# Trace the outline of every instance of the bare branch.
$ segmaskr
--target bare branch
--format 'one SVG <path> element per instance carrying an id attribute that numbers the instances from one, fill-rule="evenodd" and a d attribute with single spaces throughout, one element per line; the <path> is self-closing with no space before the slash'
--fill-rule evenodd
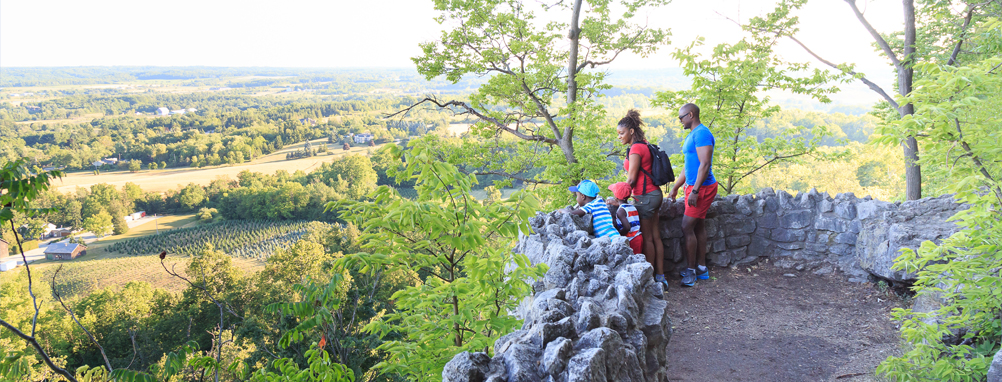
<path id="1" fill-rule="evenodd" d="M 77 382 L 74 376 L 66 370 L 55 365 L 45 351 L 33 336 L 30 336 L 22 332 L 4 320 L 0 319 L 0 326 L 1 326 L 9 330 L 22 339 L 31 344 L 42 358 L 42 360 L 50 369 L 66 378 L 69 382 Z"/>
<path id="2" fill-rule="evenodd" d="M 955 45 L 954 49 L 947 63 L 948 66 L 952 66 L 955 65 L 957 57 L 961 50 L 962 45 L 964 41 L 964 37 L 971 22 L 976 6 L 971 6 L 969 5 L 967 13 L 965 16 L 963 25 L 958 40 Z"/>
<path id="3" fill-rule="evenodd" d="M 858 79 L 879 95 L 896 109 L 900 108 L 898 103 L 884 90 L 878 85 L 859 73 L 849 69 L 843 68 L 830 61 L 823 58 L 816 53 L 795 37 L 791 35 L 783 34 L 782 31 L 772 31 L 764 29 L 745 26 L 730 18 L 718 12 L 719 15 L 740 26 L 749 28 L 761 32 L 773 33 L 778 36 L 782 35 L 793 41 L 797 44 L 809 54 L 817 60 L 833 68 L 841 71 Z"/>
<path id="4" fill-rule="evenodd" d="M 559 142 L 555 139 L 533 134 L 529 135 L 510 127 L 506 124 L 492 117 L 486 115 L 478 111 L 464 102 L 454 100 L 443 103 L 430 95 L 420 101 L 406 108 L 386 116 L 386 118 L 391 118 L 397 115 L 403 114 L 424 103 L 431 103 L 442 109 L 453 107 L 457 107 L 466 111 L 458 114 L 470 114 L 475 116 L 486 122 L 490 123 L 498 129 L 509 133 L 523 140 L 543 142 L 551 145 L 555 145 Z"/>
<path id="5" fill-rule="evenodd" d="M 477 171 L 471 173 L 477 175 L 497 175 L 528 183 L 553 185 L 558 183 L 551 182 L 547 181 L 537 180 L 523 177 L 513 174 L 502 171 Z M 472 174 L 467 172 L 460 170 L 460 171 L 468 174 Z"/>
<path id="6" fill-rule="evenodd" d="M 11 228 L 20 253 L 25 266 L 28 280 L 28 292 L 32 299 L 33 307 L 35 311 L 34 315 L 32 319 L 31 337 L 35 337 L 37 324 L 37 319 L 39 314 L 40 308 L 36 298 L 33 292 L 33 286 L 29 263 L 24 253 L 23 246 L 21 242 L 20 235 L 18 234 L 12 218 L 10 221 Z"/>
<path id="7" fill-rule="evenodd" d="M 895 68 L 901 68 L 902 64 L 887 42 L 873 27 L 866 19 L 865 17 L 856 5 L 855 0 L 844 0 L 850 7 L 855 15 L 885 53 L 891 61 Z"/>
<path id="8" fill-rule="evenodd" d="M 963 134 L 959 119 L 954 118 L 956 129 L 958 132 L 958 139 L 962 146 L 968 154 L 970 154 L 972 160 L 977 166 L 980 173 L 993 183 L 997 183 L 995 179 L 987 170 L 983 163 L 977 155 L 976 156 L 968 143 L 963 138 Z M 992 188 L 992 190 L 1002 206 L 1002 189 L 997 186 Z"/>
<path id="9" fill-rule="evenodd" d="M 53 295 L 67 313 L 68 312 L 72 320 L 81 328 L 91 341 L 99 350 L 104 360 L 109 373 L 114 370 L 111 365 L 102 346 L 98 342 L 87 328 L 81 324 L 71 309 L 63 301 L 56 287 L 56 279 L 63 266 L 61 264 L 53 274 L 51 284 L 51 290 Z"/>

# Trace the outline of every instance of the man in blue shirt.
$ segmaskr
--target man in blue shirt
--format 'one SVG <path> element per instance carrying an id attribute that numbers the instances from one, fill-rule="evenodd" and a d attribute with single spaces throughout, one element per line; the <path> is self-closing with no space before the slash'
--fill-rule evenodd
<path id="1" fill-rule="evenodd" d="M 681 186 L 685 185 L 684 191 L 686 203 L 682 226 L 686 242 L 686 256 L 688 268 L 681 273 L 683 286 L 694 286 L 697 279 L 704 280 L 709 279 L 705 256 L 707 237 L 705 223 L 706 214 L 717 193 L 718 187 L 711 168 L 715 139 L 709 129 L 699 121 L 699 109 L 695 104 L 689 103 L 680 107 L 679 118 L 685 129 L 691 130 L 683 143 L 684 165 L 684 172 L 673 185 L 669 197 L 674 201 Z"/>

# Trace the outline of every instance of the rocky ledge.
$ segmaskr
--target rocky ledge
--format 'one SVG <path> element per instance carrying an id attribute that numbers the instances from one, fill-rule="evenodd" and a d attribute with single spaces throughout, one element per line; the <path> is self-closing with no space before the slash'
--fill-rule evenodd
<path id="1" fill-rule="evenodd" d="M 530 220 L 535 233 L 521 238 L 515 251 L 526 255 L 534 264 L 545 263 L 550 267 L 543 278 L 535 282 L 533 295 L 525 299 L 516 314 L 525 320 L 522 328 L 495 341 L 493 359 L 484 353 L 460 353 L 445 366 L 443 377 L 444 382 L 524 382 L 549 381 L 553 382 L 602 381 L 616 382 L 667 381 L 666 367 L 667 363 L 666 347 L 671 337 L 671 325 L 662 288 L 653 280 L 653 269 L 643 256 L 633 254 L 624 237 L 610 239 L 592 237 L 590 220 L 559 213 L 539 214 Z"/>

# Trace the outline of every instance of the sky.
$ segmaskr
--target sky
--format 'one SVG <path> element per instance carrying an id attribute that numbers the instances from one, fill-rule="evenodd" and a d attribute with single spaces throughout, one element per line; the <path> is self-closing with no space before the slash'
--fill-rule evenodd
<path id="1" fill-rule="evenodd" d="M 419 43 L 436 40 L 442 28 L 433 18 L 437 15 L 432 0 L 394 0 L 260 1 L 176 0 L 169 2 L 106 0 L 3 0 L 0 4 L 0 66 L 248 66 L 287 67 L 413 67 L 410 58 L 420 54 Z M 650 27 L 671 28 L 671 43 L 648 58 L 627 55 L 619 58 L 610 69 L 650 69 L 678 67 L 669 53 L 702 35 L 708 46 L 741 39 L 741 30 L 727 18 L 743 21 L 771 10 L 776 0 L 676 0 L 669 5 L 641 13 Z M 890 72 L 887 60 L 871 48 L 872 38 L 861 26 L 843 0 L 813 0 L 799 13 L 802 23 L 800 39 L 825 58 L 837 62 L 854 62 L 863 70 Z M 860 7 L 880 32 L 901 29 L 901 2 L 889 0 L 859 0 Z M 799 46 L 784 40 L 776 51 L 790 60 L 813 61 Z M 530 4 L 542 1 L 526 0 Z"/>

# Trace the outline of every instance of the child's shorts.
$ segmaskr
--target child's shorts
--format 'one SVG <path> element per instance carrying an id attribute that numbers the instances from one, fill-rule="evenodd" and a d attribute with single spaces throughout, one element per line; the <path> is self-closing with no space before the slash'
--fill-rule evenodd
<path id="1" fill-rule="evenodd" d="M 633 250 L 634 254 L 643 254 L 643 244 L 642 235 L 638 234 L 638 235 L 631 239 L 629 243 L 630 248 Z"/>

